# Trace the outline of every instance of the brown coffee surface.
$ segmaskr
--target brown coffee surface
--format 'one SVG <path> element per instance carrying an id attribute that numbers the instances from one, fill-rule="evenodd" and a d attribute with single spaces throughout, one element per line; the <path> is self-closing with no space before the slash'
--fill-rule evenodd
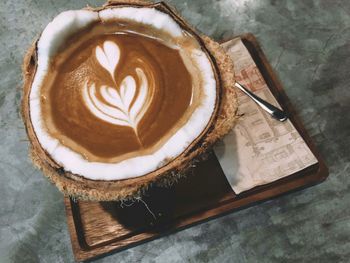
<path id="1" fill-rule="evenodd" d="M 128 158 L 135 155 L 140 155 L 154 151 L 182 126 L 194 110 L 197 96 L 193 84 L 193 78 L 185 65 L 178 49 L 173 49 L 156 39 L 129 32 L 119 32 L 94 35 L 76 46 L 69 54 L 62 53 L 52 59 L 51 72 L 47 77 L 41 92 L 44 123 L 49 133 L 64 145 L 81 154 L 90 161 L 111 162 Z M 108 45 L 119 47 L 119 59 L 115 69 L 102 66 L 114 57 L 108 57 Z M 141 100 L 143 107 L 138 116 L 139 121 L 133 125 L 128 122 L 129 114 L 136 106 L 138 98 L 145 94 L 146 98 Z M 121 97 L 124 102 L 123 107 L 112 103 Z M 118 118 L 105 109 L 112 109 L 123 117 Z M 126 78 L 133 79 L 131 86 L 125 85 Z M 147 83 L 147 93 L 143 92 L 141 87 Z M 102 59 L 97 57 L 98 50 L 103 53 Z M 115 118 L 116 123 L 112 123 L 107 120 Z"/>

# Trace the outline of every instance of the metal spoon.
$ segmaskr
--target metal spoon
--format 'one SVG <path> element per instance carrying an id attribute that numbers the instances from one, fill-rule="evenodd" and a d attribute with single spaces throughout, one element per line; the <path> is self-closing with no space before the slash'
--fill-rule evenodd
<path id="1" fill-rule="evenodd" d="M 257 104 L 274 118 L 282 122 L 286 120 L 288 118 L 286 113 L 278 108 L 272 105 L 266 101 L 256 95 L 250 91 L 242 85 L 240 83 L 236 82 L 234 86 L 238 88 L 248 96 Z"/>

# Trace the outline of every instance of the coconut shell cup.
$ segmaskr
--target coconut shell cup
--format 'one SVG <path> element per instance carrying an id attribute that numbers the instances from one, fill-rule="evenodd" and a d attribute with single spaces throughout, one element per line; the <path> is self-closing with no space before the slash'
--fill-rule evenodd
<path id="1" fill-rule="evenodd" d="M 169 15 L 184 29 L 194 34 L 204 50 L 210 57 L 215 71 L 217 83 L 217 89 L 216 108 L 210 121 L 206 128 L 196 140 L 191 143 L 188 148 L 177 157 L 164 166 L 152 172 L 140 177 L 122 180 L 105 181 L 101 180 L 93 180 L 65 171 L 64 168 L 57 164 L 41 146 L 35 133 L 30 119 L 29 96 L 33 80 L 36 72 L 37 64 L 37 39 L 28 50 L 24 58 L 23 67 L 23 76 L 24 80 L 22 106 L 22 114 L 27 133 L 30 143 L 30 147 L 29 151 L 31 160 L 58 188 L 62 192 L 66 195 L 78 199 L 95 201 L 128 200 L 140 197 L 153 183 L 167 187 L 188 174 L 189 170 L 193 168 L 194 164 L 206 158 L 207 154 L 215 142 L 220 139 L 231 130 L 234 125 L 237 118 L 237 103 L 236 94 L 234 88 L 235 79 L 232 61 L 219 44 L 208 37 L 197 33 L 171 8 L 163 2 L 157 3 L 153 3 L 137 0 L 120 0 L 118 1 L 109 1 L 103 6 L 99 8 L 93 8 L 87 7 L 86 9 L 93 11 L 98 11 L 119 6 L 128 6 L 153 7 Z"/>

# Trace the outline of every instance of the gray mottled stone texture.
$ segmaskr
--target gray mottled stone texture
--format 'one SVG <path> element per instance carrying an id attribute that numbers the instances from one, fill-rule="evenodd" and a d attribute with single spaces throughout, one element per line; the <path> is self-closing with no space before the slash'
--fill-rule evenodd
<path id="1" fill-rule="evenodd" d="M 96 262 L 312 262 L 349 262 L 350 256 L 350 97 L 350 1 L 330 0 L 283 1 L 277 0 L 264 1 L 250 0 L 192 0 L 187 1 L 171 0 L 172 4 L 197 28 L 218 40 L 246 32 L 251 32 L 255 34 L 284 85 L 287 93 L 326 160 L 330 170 L 330 178 L 320 185 L 247 209 L 101 259 Z M 0 262 L 72 262 L 73 258 L 65 217 L 62 195 L 32 166 L 27 156 L 28 143 L 19 114 L 22 81 L 20 67 L 25 50 L 48 22 L 62 10 L 101 5 L 103 1 L 64 0 L 60 1 L 30 0 L 0 0 L 0 221 Z"/>

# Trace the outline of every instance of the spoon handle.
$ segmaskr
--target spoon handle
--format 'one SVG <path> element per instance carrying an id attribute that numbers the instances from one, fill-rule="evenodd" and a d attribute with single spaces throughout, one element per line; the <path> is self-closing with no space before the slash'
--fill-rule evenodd
<path id="1" fill-rule="evenodd" d="M 287 114 L 283 111 L 267 102 L 250 91 L 242 85 L 236 81 L 235 86 L 236 87 L 246 94 L 248 96 L 257 104 L 274 118 L 282 122 L 286 120 L 287 118 Z"/>

